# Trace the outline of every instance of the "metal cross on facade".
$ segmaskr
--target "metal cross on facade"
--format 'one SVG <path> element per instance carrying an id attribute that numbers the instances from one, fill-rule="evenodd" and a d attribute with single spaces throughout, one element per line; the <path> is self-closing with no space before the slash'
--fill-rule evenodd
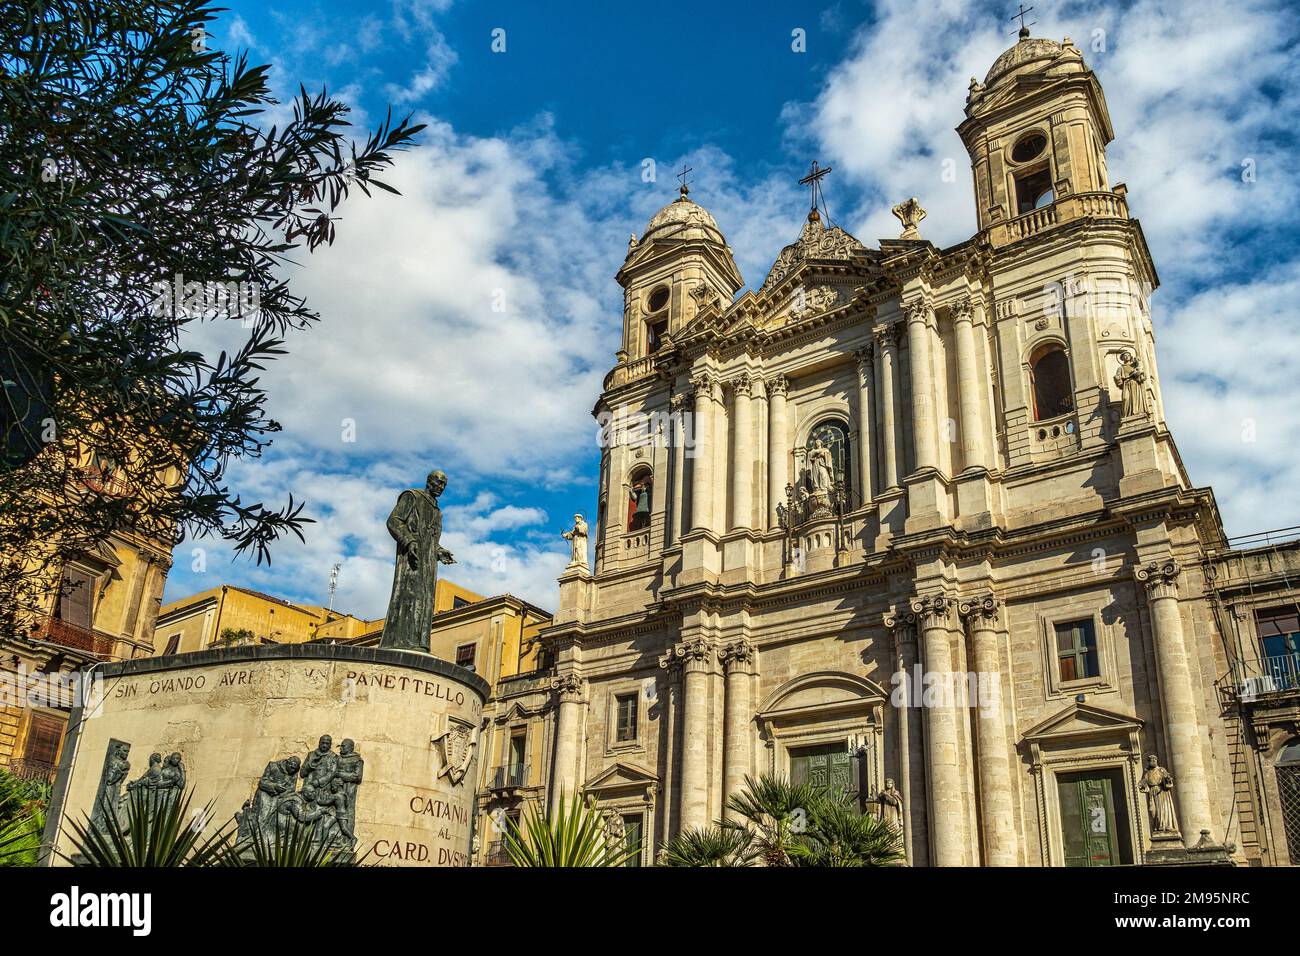
<path id="1" fill-rule="evenodd" d="M 832 171 L 831 167 L 820 167 L 817 161 L 813 160 L 811 164 L 811 170 L 809 174 L 799 180 L 800 185 L 810 186 L 810 211 L 816 211 L 819 205 L 824 205 L 822 197 L 821 180 Z"/>

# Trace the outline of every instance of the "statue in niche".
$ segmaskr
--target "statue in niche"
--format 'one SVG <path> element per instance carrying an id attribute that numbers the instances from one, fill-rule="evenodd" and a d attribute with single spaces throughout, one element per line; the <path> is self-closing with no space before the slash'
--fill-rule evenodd
<path id="1" fill-rule="evenodd" d="M 273 833 L 280 801 L 294 792 L 301 764 L 299 758 L 292 756 L 279 760 L 275 760 L 268 763 L 258 783 L 257 788 L 251 800 L 245 802 L 242 812 L 237 815 L 240 842 L 257 837 L 268 839 Z"/>
<path id="2" fill-rule="evenodd" d="M 356 794 L 363 777 L 364 762 L 360 754 L 356 752 L 354 740 L 344 738 L 340 747 L 335 780 L 343 797 L 343 802 L 339 810 L 340 827 L 350 836 L 354 835 L 355 825 Z"/>
<path id="3" fill-rule="evenodd" d="M 1115 385 L 1121 389 L 1121 408 L 1123 417 L 1138 416 L 1144 417 L 1148 414 L 1147 401 L 1145 389 L 1146 373 L 1142 370 L 1136 357 L 1132 352 L 1125 350 L 1119 354 L 1119 365 L 1114 377 Z"/>
<path id="4" fill-rule="evenodd" d="M 379 647 L 428 652 L 438 565 L 455 563 L 452 554 L 440 546 L 442 519 L 438 499 L 447 485 L 447 477 L 441 470 L 433 470 L 427 477 L 425 488 L 403 490 L 387 522 L 387 528 L 397 545 L 393 587 Z"/>
<path id="5" fill-rule="evenodd" d="M 303 779 L 304 788 L 310 785 L 321 792 L 325 792 L 337 771 L 339 758 L 332 750 L 332 736 L 323 734 L 319 739 L 318 746 L 303 759 L 299 774 Z"/>
<path id="6" fill-rule="evenodd" d="M 833 471 L 834 465 L 830 449 L 819 438 L 814 440 L 812 448 L 807 451 L 807 468 L 813 492 L 828 494 L 831 490 L 834 482 Z"/>
<path id="7" fill-rule="evenodd" d="M 108 830 L 109 820 L 117 821 L 122 797 L 122 787 L 131 767 L 128 761 L 130 744 L 112 738 L 108 744 L 101 776 L 92 808 L 91 819 L 92 826 L 102 831 Z"/>
<path id="8" fill-rule="evenodd" d="M 587 557 L 588 525 L 581 513 L 574 515 L 574 524 L 573 528 L 563 533 L 562 537 L 571 543 L 571 557 L 567 568 L 579 568 L 583 570 L 589 570 Z"/>
<path id="9" fill-rule="evenodd" d="M 902 817 L 903 805 L 900 792 L 896 789 L 895 782 L 892 778 L 887 778 L 883 789 L 877 793 L 875 800 L 879 818 L 892 825 L 898 832 L 902 833 Z"/>
<path id="10" fill-rule="evenodd" d="M 1153 837 L 1168 836 L 1178 836 L 1179 832 L 1177 821 L 1173 794 L 1174 782 L 1172 774 L 1160 765 L 1154 753 L 1147 756 L 1147 768 L 1140 779 L 1138 790 L 1146 794 Z"/>

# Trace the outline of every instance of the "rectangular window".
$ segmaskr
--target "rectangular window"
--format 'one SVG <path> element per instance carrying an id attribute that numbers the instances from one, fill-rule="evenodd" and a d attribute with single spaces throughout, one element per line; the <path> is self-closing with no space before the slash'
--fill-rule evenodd
<path id="1" fill-rule="evenodd" d="M 39 765 L 47 765 L 50 770 L 56 765 L 65 725 L 62 719 L 49 715 L 33 713 L 30 717 L 23 752 L 23 759 Z"/>
<path id="2" fill-rule="evenodd" d="M 1059 677 L 1062 683 L 1100 677 L 1097 644 L 1093 619 L 1085 619 L 1055 624 Z"/>
<path id="3" fill-rule="evenodd" d="M 637 737 L 637 708 L 638 702 L 636 693 L 618 695 L 616 699 L 616 742 L 621 743 L 635 741 Z"/>
<path id="4" fill-rule="evenodd" d="M 456 654 L 456 664 L 462 667 L 472 670 L 474 669 L 476 654 L 476 644 L 466 644 L 458 647 Z"/>
<path id="5" fill-rule="evenodd" d="M 177 653 L 182 634 L 178 633 L 170 636 L 163 652 L 162 656 L 169 656 Z"/>
<path id="6" fill-rule="evenodd" d="M 635 853 L 630 856 L 623 865 L 629 867 L 640 867 L 642 863 L 643 825 L 643 815 L 638 813 L 623 815 L 622 820 L 624 825 L 625 839 L 625 847 L 629 849 L 635 849 Z"/>
<path id="7" fill-rule="evenodd" d="M 526 756 L 526 731 L 521 730 L 512 734 L 509 744 L 508 771 L 509 782 L 517 786 L 523 784 L 523 779 Z"/>
<path id="8" fill-rule="evenodd" d="M 647 346 L 646 351 L 648 355 L 654 354 L 662 347 L 662 343 L 668 332 L 668 323 L 666 318 L 659 321 L 648 323 L 647 330 Z"/>
<path id="9" fill-rule="evenodd" d="M 93 578 L 85 572 L 72 568 L 66 568 L 64 572 L 63 587 L 58 606 L 58 618 L 68 624 L 87 630 L 92 629 L 93 613 L 93 604 L 92 600 Z"/>

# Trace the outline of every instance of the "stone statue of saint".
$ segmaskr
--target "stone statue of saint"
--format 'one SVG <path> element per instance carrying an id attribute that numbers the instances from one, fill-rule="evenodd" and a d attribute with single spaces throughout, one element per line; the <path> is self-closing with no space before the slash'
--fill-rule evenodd
<path id="1" fill-rule="evenodd" d="M 1122 416 L 1126 418 L 1132 416 L 1146 416 L 1148 412 L 1146 395 L 1144 385 L 1146 374 L 1140 367 L 1137 359 L 1132 352 L 1125 350 L 1119 356 L 1120 364 L 1114 376 L 1115 385 L 1121 389 L 1121 400 Z"/>
<path id="2" fill-rule="evenodd" d="M 427 476 L 426 488 L 403 491 L 387 521 L 387 528 L 397 545 L 393 587 L 380 643 L 381 647 L 428 652 L 438 563 L 453 564 L 452 554 L 440 546 L 441 512 L 437 500 L 446 487 L 447 476 L 436 469 Z"/>
<path id="3" fill-rule="evenodd" d="M 98 788 L 92 808 L 91 819 L 92 826 L 101 831 L 107 831 L 109 819 L 117 820 L 122 797 L 121 791 L 130 769 L 128 758 L 131 745 L 119 740 L 111 740 L 108 746 Z"/>
<path id="4" fill-rule="evenodd" d="M 303 779 L 304 788 L 310 786 L 320 792 L 325 792 L 337 773 L 339 758 L 332 750 L 332 736 L 323 734 L 319 739 L 318 747 L 303 758 L 299 774 Z"/>
<path id="5" fill-rule="evenodd" d="M 902 833 L 902 810 L 903 806 L 900 792 L 896 788 L 894 779 L 890 778 L 886 780 L 884 789 L 878 792 L 875 799 L 879 818 L 891 824 L 898 832 Z"/>
<path id="6" fill-rule="evenodd" d="M 574 524 L 573 528 L 563 533 L 562 537 L 570 542 L 571 548 L 571 557 L 567 568 L 580 568 L 588 571 L 587 549 L 588 537 L 588 524 L 580 513 L 574 515 Z"/>
<path id="7" fill-rule="evenodd" d="M 1150 754 L 1147 759 L 1147 768 L 1140 780 L 1138 789 L 1147 795 L 1148 804 L 1153 836 L 1168 834 L 1177 835 L 1179 831 L 1176 817 L 1173 793 L 1174 781 L 1171 772 L 1160 766 L 1156 754 Z"/>
<path id="8" fill-rule="evenodd" d="M 807 454 L 807 466 L 814 492 L 829 493 L 833 484 L 833 463 L 830 451 L 823 443 L 821 439 L 815 439 L 812 447 Z"/>

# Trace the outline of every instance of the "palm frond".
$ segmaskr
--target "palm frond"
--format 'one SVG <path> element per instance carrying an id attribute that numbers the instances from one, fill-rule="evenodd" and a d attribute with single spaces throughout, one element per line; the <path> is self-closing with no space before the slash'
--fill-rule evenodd
<path id="1" fill-rule="evenodd" d="M 553 818 L 537 805 L 530 805 L 521 825 L 512 820 L 508 821 L 504 840 L 513 864 L 518 867 L 614 867 L 624 865 L 641 848 L 612 844 L 606 838 L 602 819 L 599 813 L 576 796 L 569 803 L 561 790 Z"/>
<path id="2" fill-rule="evenodd" d="M 752 831 L 742 827 L 714 825 L 703 828 L 691 828 L 681 832 L 666 845 L 661 865 L 672 867 L 733 867 L 752 866 L 762 852 L 754 844 Z"/>

